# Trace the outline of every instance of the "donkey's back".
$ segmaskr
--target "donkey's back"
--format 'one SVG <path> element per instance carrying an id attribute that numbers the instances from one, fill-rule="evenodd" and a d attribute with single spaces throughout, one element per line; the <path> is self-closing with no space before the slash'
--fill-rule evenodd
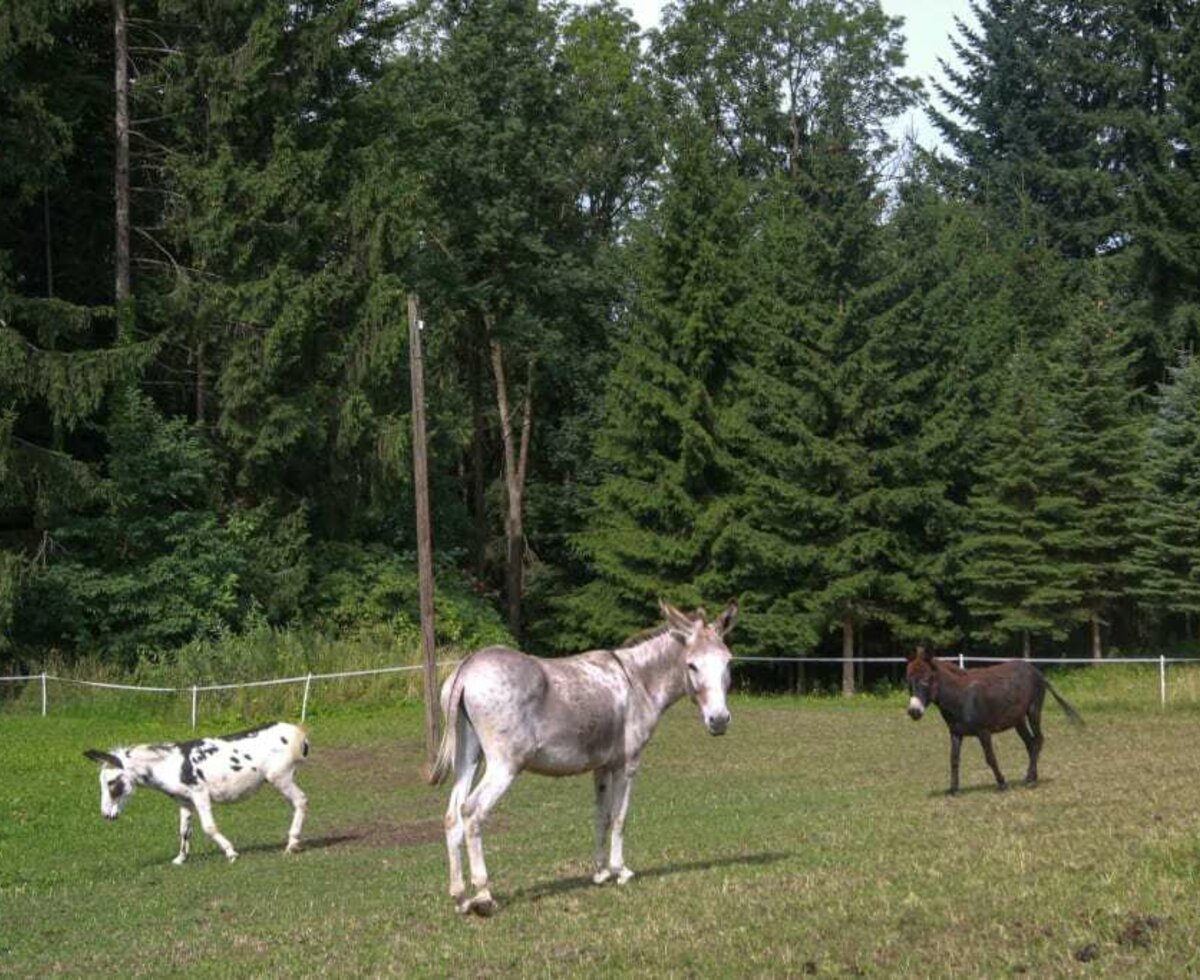
<path id="1" fill-rule="evenodd" d="M 436 781 L 458 768 L 460 747 L 469 748 L 463 741 L 475 739 L 491 764 L 502 761 L 516 770 L 527 769 L 549 775 L 571 775 L 614 763 L 623 748 L 623 725 L 629 684 L 614 656 L 608 651 L 594 651 L 556 659 L 537 658 L 508 647 L 492 646 L 473 653 L 444 684 L 441 695 L 447 730 L 433 775 Z"/>

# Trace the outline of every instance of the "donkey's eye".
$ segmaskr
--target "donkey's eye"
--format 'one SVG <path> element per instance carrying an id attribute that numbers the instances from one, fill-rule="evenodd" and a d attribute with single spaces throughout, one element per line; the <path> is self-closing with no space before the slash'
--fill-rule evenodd
<path id="1" fill-rule="evenodd" d="M 688 670 L 692 673 L 697 673 L 699 668 L 697 664 L 693 663 L 687 663 Z"/>

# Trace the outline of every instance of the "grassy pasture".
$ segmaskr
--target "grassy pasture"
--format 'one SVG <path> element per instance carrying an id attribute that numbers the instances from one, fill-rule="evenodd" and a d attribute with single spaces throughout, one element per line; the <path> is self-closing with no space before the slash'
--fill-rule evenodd
<path id="1" fill-rule="evenodd" d="M 500 913 L 492 920 L 460 919 L 448 899 L 440 821 L 446 791 L 420 783 L 420 705 L 360 709 L 333 705 L 310 721 L 313 755 L 299 778 L 311 797 L 306 853 L 288 858 L 281 853 L 290 811 L 272 789 L 216 817 L 243 857 L 229 866 L 197 827 L 192 859 L 182 870 L 169 865 L 177 846 L 175 806 L 143 789 L 116 824 L 100 819 L 94 767 L 79 756 L 82 748 L 186 735 L 186 725 L 120 701 L 71 704 L 45 719 L 18 709 L 0 714 L 0 974 L 288 974 L 523 975 L 600 974 L 1061 975 L 1179 976 L 1200 973 L 1200 752 L 1200 714 L 1190 700 L 1160 712 L 1152 674 L 1104 680 L 1074 674 L 1058 684 L 1089 721 L 1084 731 L 1071 730 L 1055 705 L 1047 703 L 1041 787 L 996 793 L 976 742 L 964 747 L 962 796 L 948 800 L 948 737 L 939 717 L 909 722 L 901 695 L 855 699 L 734 698 L 732 731 L 722 740 L 705 735 L 689 705 L 676 706 L 655 736 L 634 794 L 625 852 L 638 877 L 625 888 L 591 886 L 591 780 L 522 777 L 501 803 L 485 841 Z M 1015 782 L 1024 771 L 1024 750 L 1011 732 L 996 739 L 1002 769 Z M 205 730 L 241 727 L 239 718 Z"/>

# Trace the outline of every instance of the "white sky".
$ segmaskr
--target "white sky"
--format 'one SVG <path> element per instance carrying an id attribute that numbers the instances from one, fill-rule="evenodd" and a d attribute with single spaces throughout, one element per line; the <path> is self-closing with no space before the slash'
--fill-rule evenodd
<path id="1" fill-rule="evenodd" d="M 880 0 L 885 12 L 892 16 L 903 17 L 907 59 L 905 74 L 914 75 L 922 80 L 928 93 L 933 96 L 931 79 L 943 77 L 938 58 L 955 61 L 949 39 L 951 35 L 958 37 L 953 17 L 958 16 L 973 25 L 974 19 L 970 11 L 968 0 Z M 896 122 L 891 128 L 893 135 L 899 137 L 912 131 L 921 144 L 930 147 L 939 144 L 938 135 L 922 112 L 918 111 Z M 636 20 L 642 28 L 657 26 L 664 0 L 623 0 L 623 4 L 631 9 Z"/>

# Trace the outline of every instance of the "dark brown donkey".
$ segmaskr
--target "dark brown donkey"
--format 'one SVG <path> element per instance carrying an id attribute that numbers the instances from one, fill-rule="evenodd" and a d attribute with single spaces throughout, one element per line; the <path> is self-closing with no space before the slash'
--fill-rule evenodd
<path id="1" fill-rule="evenodd" d="M 998 766 L 991 740 L 992 733 L 1015 728 L 1029 753 L 1029 764 L 1025 779 L 1027 785 L 1036 785 L 1038 760 L 1044 740 L 1039 724 L 1046 690 L 1050 692 L 1073 724 L 1083 725 L 1081 717 L 1054 689 L 1036 667 L 1026 661 L 1014 660 L 983 668 L 965 670 L 934 657 L 921 646 L 908 659 L 906 675 L 910 694 L 908 713 L 913 720 L 920 720 L 929 704 L 936 704 L 949 728 L 951 737 L 951 795 L 958 793 L 961 746 L 964 736 L 976 736 L 979 740 L 1001 791 L 1007 784 Z"/>

